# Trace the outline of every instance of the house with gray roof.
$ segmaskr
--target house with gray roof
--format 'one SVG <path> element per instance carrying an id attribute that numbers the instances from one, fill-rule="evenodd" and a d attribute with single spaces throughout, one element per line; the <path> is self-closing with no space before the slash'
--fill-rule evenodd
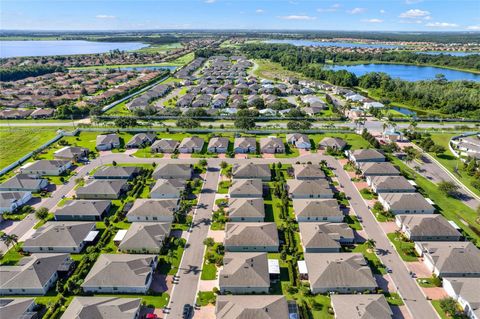
<path id="1" fill-rule="evenodd" d="M 83 186 L 76 189 L 76 197 L 79 199 L 118 199 L 123 193 L 127 191 L 129 186 L 126 180 L 106 180 L 96 179 Z"/>
<path id="2" fill-rule="evenodd" d="M 265 213 L 264 202 L 263 198 L 230 198 L 228 204 L 228 220 L 231 222 L 263 222 L 265 218 Z"/>
<path id="3" fill-rule="evenodd" d="M 167 237 L 168 238 L 170 233 L 171 223 L 167 222 L 162 223 L 160 222 L 134 222 L 127 231 L 120 243 L 118 249 L 123 252 L 129 253 L 160 254 L 162 248 Z"/>
<path id="4" fill-rule="evenodd" d="M 156 139 L 156 134 L 152 133 L 137 133 L 129 140 L 125 146 L 127 148 L 142 148 L 152 144 Z"/>
<path id="5" fill-rule="evenodd" d="M 34 231 L 32 236 L 25 241 L 21 249 L 30 253 L 80 253 L 86 245 L 87 243 L 93 241 L 88 237 L 95 238 L 96 222 L 48 222 Z"/>
<path id="6" fill-rule="evenodd" d="M 53 212 L 56 221 L 102 221 L 104 216 L 107 214 L 111 206 L 111 201 L 107 200 L 82 200 L 67 200 L 63 206 L 59 207 Z"/>
<path id="7" fill-rule="evenodd" d="M 234 164 L 232 168 L 232 176 L 236 179 L 259 179 L 263 181 L 271 181 L 271 172 L 270 168 L 268 164 L 256 164 L 249 162 L 251 163 L 239 164 Z"/>
<path id="8" fill-rule="evenodd" d="M 184 188 L 184 184 L 175 183 L 175 180 L 163 179 L 158 179 L 152 188 L 150 192 L 150 197 L 156 199 L 177 199 L 181 197 L 181 194 Z"/>
<path id="9" fill-rule="evenodd" d="M 105 151 L 120 147 L 120 139 L 118 135 L 114 133 L 109 134 L 99 135 L 96 138 L 96 149 L 100 151 Z"/>
<path id="10" fill-rule="evenodd" d="M 45 176 L 43 175 L 57 176 L 61 175 L 67 171 L 71 166 L 71 161 L 63 160 L 37 160 L 37 161 L 26 164 L 20 168 L 21 174 Z"/>
<path id="11" fill-rule="evenodd" d="M 279 240 L 276 224 L 272 222 L 264 222 L 260 223 L 256 222 L 251 223 L 247 222 L 237 223 L 233 223 L 227 222 L 225 228 L 226 233 L 224 241 L 225 250 L 233 252 L 278 252 Z"/>
<path id="12" fill-rule="evenodd" d="M 308 222 L 304 223 L 299 223 L 300 237 L 304 252 L 309 253 L 338 252 L 341 250 L 341 245 L 349 245 L 354 243 L 354 231 L 345 223 L 330 223 L 326 222 L 316 223 L 311 223 Z"/>
<path id="13" fill-rule="evenodd" d="M 187 164 L 182 164 L 165 163 L 157 165 L 152 175 L 153 179 L 170 179 L 170 180 L 174 179 L 183 180 L 183 181 L 188 180 L 192 178 L 193 170 L 191 165 Z"/>
<path id="14" fill-rule="evenodd" d="M 362 172 L 363 177 L 380 176 L 398 176 L 400 175 L 400 171 L 394 166 L 391 163 L 387 162 L 365 162 L 359 164 L 359 167 Z"/>
<path id="15" fill-rule="evenodd" d="M 339 223 L 344 220 L 344 214 L 341 210 L 336 199 L 293 199 L 293 208 L 296 219 L 299 222 L 334 222 Z"/>
<path id="16" fill-rule="evenodd" d="M 140 198 L 136 199 L 133 205 L 128 212 L 126 218 L 131 222 L 173 222 L 174 218 L 174 213 L 178 210 L 179 200 L 177 199 L 144 199 Z"/>
<path id="17" fill-rule="evenodd" d="M 261 138 L 259 142 L 260 148 L 260 152 L 268 154 L 285 153 L 285 146 L 283 140 L 280 138 L 271 136 L 269 137 Z"/>
<path id="18" fill-rule="evenodd" d="M 58 278 L 57 271 L 62 264 L 70 259 L 68 254 L 63 254 L 48 253 L 44 254 L 33 254 L 27 257 L 23 257 L 15 266 L 0 266 L 0 291 L 0 295 L 45 295 L 48 291 L 56 282 Z"/>
<path id="19" fill-rule="evenodd" d="M 304 256 L 308 274 L 308 279 L 312 293 L 328 293 L 332 292 L 345 294 L 358 292 L 373 291 L 377 288 L 377 284 L 369 267 L 365 259 L 361 253 L 344 253 L 305 253 Z"/>
<path id="20" fill-rule="evenodd" d="M 440 214 L 411 214 L 407 215 L 395 215 L 395 222 L 402 232 L 409 240 L 416 241 L 460 241 L 463 235 L 448 221 Z"/>
<path id="21" fill-rule="evenodd" d="M 447 294 L 458 302 L 463 310 L 466 316 L 471 319 L 476 319 L 480 318 L 480 295 L 478 289 L 480 286 L 480 278 L 462 278 L 444 277 L 442 281 L 443 287 Z"/>
<path id="22" fill-rule="evenodd" d="M 231 198 L 261 198 L 263 195 L 263 182 L 259 179 L 234 179 L 229 189 L 229 194 Z"/>
<path id="23" fill-rule="evenodd" d="M 44 189 L 48 186 L 48 180 L 41 178 L 34 178 L 30 175 L 24 174 L 17 174 L 0 184 L 0 191 L 19 191 L 38 192 Z"/>
<path id="24" fill-rule="evenodd" d="M 384 295 L 382 294 L 350 294 L 346 295 L 331 295 L 331 303 L 336 319 L 389 319 L 393 318 L 393 313 Z"/>
<path id="25" fill-rule="evenodd" d="M 119 179 L 123 179 L 130 180 L 137 176 L 141 171 L 140 167 L 130 166 L 101 166 L 93 175 L 93 179 L 106 179 L 110 180 Z"/>
<path id="26" fill-rule="evenodd" d="M 88 159 L 89 149 L 81 147 L 73 146 L 66 146 L 54 152 L 54 158 L 58 160 L 78 161 L 84 159 Z"/>
<path id="27" fill-rule="evenodd" d="M 85 293 L 105 293 L 116 294 L 120 293 L 133 294 L 145 294 L 149 289 L 152 282 L 153 275 L 158 263 L 158 255 L 132 254 L 101 254 L 93 266 L 90 270 L 81 286 Z"/>
<path id="28" fill-rule="evenodd" d="M 335 150 L 343 150 L 346 148 L 347 144 L 343 139 L 339 138 L 326 137 L 322 139 L 319 144 L 319 148 L 324 149 L 331 148 Z"/>
<path id="29" fill-rule="evenodd" d="M 215 307 L 216 319 L 228 319 L 251 318 L 274 319 L 290 319 L 287 301 L 283 295 L 263 295 L 260 297 L 256 295 L 219 295 L 216 300 Z"/>
<path id="30" fill-rule="evenodd" d="M 178 147 L 178 151 L 181 153 L 201 153 L 205 142 L 203 138 L 195 137 L 197 136 L 193 136 L 191 137 L 186 137 L 183 139 Z"/>
<path id="31" fill-rule="evenodd" d="M 222 294 L 228 293 L 237 294 L 251 294 L 268 293 L 270 286 L 270 278 L 269 274 L 267 253 L 263 252 L 226 252 L 223 261 L 223 267 L 219 273 L 219 287 Z"/>
<path id="32" fill-rule="evenodd" d="M 303 149 L 307 150 L 311 149 L 311 145 L 310 140 L 306 134 L 296 133 L 286 134 L 286 139 L 287 143 L 294 146 L 299 149 Z"/>
<path id="33" fill-rule="evenodd" d="M 224 137 L 213 137 L 215 138 L 211 138 L 208 144 L 207 148 L 207 152 L 212 153 L 225 153 L 228 151 L 229 139 Z"/>
<path id="34" fill-rule="evenodd" d="M 32 193 L 28 191 L 10 191 L 6 192 L 0 192 L 0 213 L 9 212 L 13 212 L 17 209 L 26 204 L 32 197 Z"/>
<path id="35" fill-rule="evenodd" d="M 439 277 L 480 277 L 480 251 L 472 242 L 415 242 L 415 249 L 418 254 L 423 257 L 423 262 L 432 273 Z"/>
<path id="36" fill-rule="evenodd" d="M 111 318 L 120 319 L 135 319 L 139 318 L 141 310 L 142 302 L 142 298 L 131 298 L 109 297 L 74 297 L 60 319 L 113 319 Z"/>
<path id="37" fill-rule="evenodd" d="M 180 144 L 178 141 L 171 139 L 159 139 L 161 140 L 156 140 L 151 146 L 151 151 L 157 153 L 174 153 L 178 148 Z"/>
<path id="38" fill-rule="evenodd" d="M 418 193 L 380 193 L 378 197 L 379 202 L 383 205 L 384 209 L 391 212 L 393 214 L 433 214 L 435 210 L 434 206 L 426 199 L 422 195 Z"/>
<path id="39" fill-rule="evenodd" d="M 333 192 L 328 181 L 324 179 L 308 180 L 304 180 L 288 179 L 287 182 L 287 188 L 289 195 L 292 199 L 312 199 L 333 198 Z"/>
<path id="40" fill-rule="evenodd" d="M 34 298 L 0 298 L 0 318 L 11 319 L 36 319 L 38 314 L 35 310 L 36 306 Z"/>
<path id="41" fill-rule="evenodd" d="M 295 179 L 300 180 L 306 180 L 325 179 L 326 177 L 325 173 L 323 171 L 320 167 L 320 165 L 314 164 L 295 164 L 293 165 L 292 165 L 294 172 Z"/>
<path id="42" fill-rule="evenodd" d="M 256 140 L 254 137 L 238 137 L 234 139 L 234 152 L 238 154 L 255 153 L 256 153 L 257 149 L 257 145 Z"/>
<path id="43" fill-rule="evenodd" d="M 413 193 L 417 190 L 412 183 L 403 176 L 368 176 L 366 179 L 368 185 L 372 188 L 373 192 L 378 194 L 383 193 Z"/>
<path id="44" fill-rule="evenodd" d="M 367 162 L 383 162 L 385 161 L 385 157 L 380 151 L 373 149 L 357 149 L 359 150 L 347 151 L 349 160 L 350 160 L 356 164 Z"/>

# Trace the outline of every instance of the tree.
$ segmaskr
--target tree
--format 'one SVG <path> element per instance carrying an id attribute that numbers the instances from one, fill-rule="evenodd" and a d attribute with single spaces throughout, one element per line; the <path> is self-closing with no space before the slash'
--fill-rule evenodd
<path id="1" fill-rule="evenodd" d="M 438 184 L 438 189 L 443 193 L 448 196 L 449 196 L 453 197 L 457 195 L 457 192 L 459 187 L 455 183 L 448 181 L 443 181 L 439 183 Z"/>
<path id="2" fill-rule="evenodd" d="M 287 128 L 290 130 L 309 130 L 312 124 L 308 121 L 302 120 L 304 121 L 289 121 L 287 124 Z"/>
<path id="3" fill-rule="evenodd" d="M 440 145 L 434 145 L 431 149 L 430 147 L 430 151 L 436 153 L 434 154 L 438 156 L 444 154 L 446 150 L 445 147 L 444 147 Z"/>
<path id="4" fill-rule="evenodd" d="M 1 236 L 1 240 L 7 247 L 8 248 L 13 245 L 14 247 L 17 245 L 18 241 L 18 236 L 14 234 L 5 234 Z"/>
<path id="5" fill-rule="evenodd" d="M 207 160 L 205 159 L 201 159 L 200 161 L 199 159 L 198 165 L 202 167 L 206 167 L 208 164 Z"/>
<path id="6" fill-rule="evenodd" d="M 220 164 L 220 168 L 225 169 L 228 165 L 228 163 L 224 161 L 223 160 Z"/>
<path id="7" fill-rule="evenodd" d="M 112 161 L 112 166 L 117 166 L 117 162 L 116 161 Z"/>
<path id="8" fill-rule="evenodd" d="M 365 243 L 367 248 L 368 247 L 370 249 L 374 249 L 376 245 L 376 241 L 372 239 L 368 239 Z"/>
<path id="9" fill-rule="evenodd" d="M 138 124 L 136 119 L 131 117 L 120 117 L 116 119 L 115 120 L 114 124 L 118 127 L 124 128 L 129 127 L 137 126 Z"/>
<path id="10" fill-rule="evenodd" d="M 47 208 L 45 207 L 41 207 L 36 210 L 35 215 L 38 219 L 43 220 L 45 220 L 48 216 L 49 213 Z"/>
<path id="11" fill-rule="evenodd" d="M 208 247 L 213 247 L 215 243 L 214 239 L 210 237 L 207 237 L 203 242 L 203 244 L 207 246 Z"/>
<path id="12" fill-rule="evenodd" d="M 184 117 L 180 117 L 177 121 L 176 123 L 177 127 L 184 128 L 193 128 L 198 127 L 200 126 L 200 122 L 191 118 Z"/>
<path id="13" fill-rule="evenodd" d="M 250 117 L 237 117 L 235 120 L 234 124 L 236 128 L 245 130 L 249 130 L 254 128 L 255 126 L 255 119 Z"/>
<path id="14" fill-rule="evenodd" d="M 440 300 L 440 306 L 445 313 L 448 314 L 449 317 L 454 317 L 457 312 L 458 306 L 457 308 L 457 303 L 454 299 L 450 297 L 447 297 Z"/>

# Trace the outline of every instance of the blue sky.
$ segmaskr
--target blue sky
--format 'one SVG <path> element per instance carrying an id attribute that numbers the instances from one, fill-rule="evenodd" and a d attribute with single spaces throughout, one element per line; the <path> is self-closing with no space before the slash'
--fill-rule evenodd
<path id="1" fill-rule="evenodd" d="M 150 29 L 251 29 L 338 30 L 433 31 L 480 31 L 480 0 L 388 0 L 350 1 L 346 0 L 330 1 L 276 0 L 251 1 L 247 0 L 157 0 L 143 1 L 121 0 L 45 0 L 30 1 L 18 0 L 0 0 L 0 29 L 45 30 L 127 30 Z"/>

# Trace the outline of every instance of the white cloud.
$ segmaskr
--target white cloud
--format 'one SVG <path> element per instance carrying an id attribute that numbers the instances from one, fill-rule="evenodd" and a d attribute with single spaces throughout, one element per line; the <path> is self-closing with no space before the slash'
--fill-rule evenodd
<path id="1" fill-rule="evenodd" d="M 469 30 L 478 31 L 480 30 L 480 25 L 471 25 L 473 26 L 469 26 L 465 29 Z"/>
<path id="2" fill-rule="evenodd" d="M 266 12 L 262 9 L 258 9 L 254 12 L 259 13 L 263 13 Z"/>
<path id="3" fill-rule="evenodd" d="M 100 14 L 95 16 L 97 17 L 95 18 L 100 19 L 115 19 L 116 17 L 112 15 Z"/>
<path id="4" fill-rule="evenodd" d="M 458 24 L 453 23 L 441 22 L 435 22 L 431 23 L 427 23 L 426 25 L 427 27 L 444 28 L 454 28 L 458 27 Z"/>
<path id="5" fill-rule="evenodd" d="M 208 4 L 211 4 L 216 2 L 216 0 L 205 0 L 204 2 Z"/>
<path id="6" fill-rule="evenodd" d="M 382 14 L 385 14 L 387 12 L 383 9 L 382 8 L 379 12 Z"/>
<path id="7" fill-rule="evenodd" d="M 318 8 L 317 11 L 320 12 L 335 12 L 342 6 L 338 3 L 337 3 L 335 4 L 334 4 L 327 8 Z"/>
<path id="8" fill-rule="evenodd" d="M 400 14 L 399 18 L 416 19 L 425 19 L 427 20 L 431 18 L 430 15 L 430 13 L 431 12 L 418 9 L 411 9 L 407 11 Z"/>
<path id="9" fill-rule="evenodd" d="M 350 14 L 360 14 L 365 12 L 367 10 L 364 8 L 360 8 L 359 7 L 349 10 L 346 11 Z"/>
<path id="10" fill-rule="evenodd" d="M 280 16 L 279 18 L 286 20 L 315 20 L 316 18 L 316 17 L 305 15 L 290 15 L 286 16 Z"/>
<path id="11" fill-rule="evenodd" d="M 408 4 L 414 4 L 422 2 L 424 0 L 406 0 L 405 3 Z"/>
<path id="12" fill-rule="evenodd" d="M 361 20 L 364 22 L 371 23 L 383 23 L 384 21 L 383 19 L 372 18 L 370 19 Z"/>

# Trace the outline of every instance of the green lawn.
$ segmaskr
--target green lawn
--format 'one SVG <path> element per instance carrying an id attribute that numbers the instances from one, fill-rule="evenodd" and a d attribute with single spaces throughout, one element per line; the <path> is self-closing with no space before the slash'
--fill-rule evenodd
<path id="1" fill-rule="evenodd" d="M 201 279 L 204 280 L 215 280 L 216 278 L 217 268 L 215 264 L 207 263 L 205 260 L 202 267 Z"/>
<path id="2" fill-rule="evenodd" d="M 221 181 L 220 183 L 219 181 L 217 193 L 220 194 L 228 194 L 229 187 L 231 186 L 231 181 Z"/>
<path id="3" fill-rule="evenodd" d="M 406 241 L 405 240 L 402 235 L 398 235 L 395 233 L 388 233 L 387 236 L 391 242 L 392 242 L 403 261 L 410 262 L 418 261 L 418 258 L 416 254 L 414 246 L 414 242 L 410 242 Z"/>
<path id="4" fill-rule="evenodd" d="M 11 247 L 0 259 L 0 265 L 11 266 L 15 265 L 25 256 L 21 254 L 21 250 L 23 243 L 18 243 L 15 247 Z"/>
<path id="5" fill-rule="evenodd" d="M 385 274 L 387 273 L 385 267 L 381 262 L 379 258 L 376 255 L 373 250 L 368 249 L 366 244 L 364 243 L 365 244 L 360 244 L 355 247 L 352 251 L 353 252 L 357 252 L 362 253 L 365 258 L 369 264 L 374 274 Z"/>
<path id="6" fill-rule="evenodd" d="M 453 316 L 446 314 L 444 310 L 441 308 L 440 304 L 440 300 L 432 300 L 431 302 L 433 306 L 439 315 L 441 319 L 464 319 L 468 318 L 462 315 L 453 315 Z"/>
<path id="7" fill-rule="evenodd" d="M 386 293 L 384 294 L 386 298 L 388 303 L 393 306 L 400 306 L 404 305 L 404 303 L 402 299 L 398 293 Z"/>
<path id="8" fill-rule="evenodd" d="M 206 306 L 209 304 L 213 304 L 214 306 L 216 299 L 216 295 L 211 291 L 199 291 L 197 296 L 197 300 L 196 303 L 201 306 Z"/>
<path id="9" fill-rule="evenodd" d="M 360 190 L 361 197 L 362 196 L 365 200 L 372 200 L 376 198 L 376 195 L 368 188 L 364 188 Z"/>
<path id="10" fill-rule="evenodd" d="M 119 298 L 141 298 L 143 303 L 148 307 L 153 307 L 158 309 L 163 308 L 167 305 L 170 297 L 167 293 L 156 293 L 151 295 L 129 294 L 99 294 L 93 295 L 97 297 L 113 296 Z"/>
<path id="11" fill-rule="evenodd" d="M 351 228 L 354 230 L 363 230 L 363 228 L 359 221 L 358 220 L 357 216 L 353 215 L 347 215 L 345 218 L 345 220 L 349 226 Z"/>
<path id="12" fill-rule="evenodd" d="M 178 42 L 178 43 L 158 44 L 153 44 L 147 47 L 142 48 L 138 50 L 136 50 L 136 52 L 147 53 L 153 53 L 162 52 L 174 49 L 181 48 L 182 44 Z"/>
<path id="13" fill-rule="evenodd" d="M 437 287 L 441 287 L 442 285 L 442 281 L 440 278 L 436 277 L 432 277 L 428 278 L 417 278 L 416 280 L 419 285 L 419 286 L 427 288 Z"/>

